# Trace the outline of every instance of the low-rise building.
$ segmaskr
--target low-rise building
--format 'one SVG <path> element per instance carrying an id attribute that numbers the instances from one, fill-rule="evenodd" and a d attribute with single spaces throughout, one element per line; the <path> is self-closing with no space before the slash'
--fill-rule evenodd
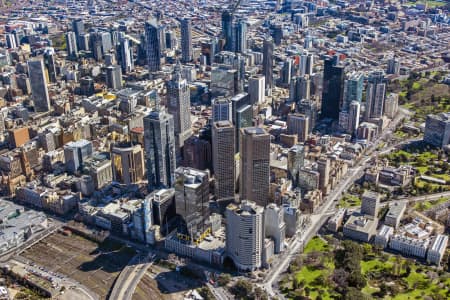
<path id="1" fill-rule="evenodd" d="M 348 237 L 352 239 L 357 240 L 364 242 L 369 242 L 375 234 L 378 222 L 376 218 L 372 218 L 368 216 L 358 215 L 360 214 L 353 214 L 344 225 L 343 232 L 344 236 Z"/>
<path id="2" fill-rule="evenodd" d="M 343 220 L 347 211 L 346 208 L 340 208 L 336 213 L 336 214 L 332 216 L 329 220 L 327 224 L 327 226 L 329 230 L 334 232 L 338 232 L 341 226 L 342 226 Z"/>
<path id="3" fill-rule="evenodd" d="M 394 204 L 389 207 L 389 211 L 387 213 L 385 217 L 385 224 L 391 226 L 397 229 L 399 225 L 404 213 L 406 209 L 406 203 L 402 202 L 395 202 Z"/>
<path id="4" fill-rule="evenodd" d="M 434 239 L 432 242 L 427 254 L 427 262 L 430 263 L 435 264 L 439 266 L 447 248 L 448 240 L 448 236 L 446 235 L 438 234 Z"/>
<path id="5" fill-rule="evenodd" d="M 403 254 L 409 256 L 414 256 L 418 257 L 425 258 L 428 247 L 430 243 L 430 239 L 428 238 L 421 239 L 410 237 L 406 235 L 402 234 L 396 234 L 391 237 L 389 244 L 390 249 L 398 251 Z"/>
<path id="6" fill-rule="evenodd" d="M 389 242 L 390 237 L 394 232 L 394 231 L 393 227 L 383 225 L 380 229 L 375 237 L 374 242 L 374 244 L 383 247 L 381 248 L 386 248 Z"/>

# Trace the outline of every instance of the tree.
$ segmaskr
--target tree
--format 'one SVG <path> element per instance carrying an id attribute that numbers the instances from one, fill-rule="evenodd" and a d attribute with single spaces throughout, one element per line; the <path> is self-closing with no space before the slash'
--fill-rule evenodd
<path id="1" fill-rule="evenodd" d="M 219 275 L 218 280 L 218 284 L 221 286 L 225 286 L 229 283 L 231 279 L 231 275 L 227 273 L 223 273 Z"/>
<path id="2" fill-rule="evenodd" d="M 252 285 L 247 281 L 241 279 L 236 282 L 232 289 L 232 293 L 239 299 L 244 299 L 250 295 L 252 291 Z"/>
<path id="3" fill-rule="evenodd" d="M 198 291 L 201 296 L 206 300 L 214 300 L 215 298 L 211 291 L 210 291 L 208 287 L 205 286 L 198 290 Z"/>
<path id="4" fill-rule="evenodd" d="M 343 299 L 346 300 L 353 300 L 357 299 L 360 300 L 364 300 L 368 298 L 359 290 L 355 288 L 351 287 L 349 287 L 344 295 Z"/>

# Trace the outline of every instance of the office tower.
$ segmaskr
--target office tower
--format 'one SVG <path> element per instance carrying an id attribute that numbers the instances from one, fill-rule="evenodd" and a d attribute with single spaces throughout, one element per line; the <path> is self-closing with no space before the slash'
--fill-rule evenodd
<path id="1" fill-rule="evenodd" d="M 171 50 L 175 50 L 177 47 L 177 39 L 174 31 L 173 31 L 170 30 L 165 32 L 165 38 L 166 48 Z"/>
<path id="2" fill-rule="evenodd" d="M 185 239 L 193 243 L 207 230 L 207 220 L 209 216 L 209 173 L 206 171 L 202 171 L 190 168 L 179 167 L 175 171 L 175 181 L 174 185 L 175 189 L 175 197 L 176 213 L 180 218 L 177 229 L 179 235 L 184 235 Z"/>
<path id="3" fill-rule="evenodd" d="M 233 18 L 232 14 L 228 11 L 224 11 L 221 16 L 222 20 L 222 36 L 225 41 L 224 49 L 222 50 L 229 51 L 233 51 Z"/>
<path id="4" fill-rule="evenodd" d="M 72 30 L 75 34 L 76 40 L 76 42 L 79 48 L 82 48 L 81 45 L 81 37 L 84 33 L 85 35 L 85 30 L 84 21 L 81 19 L 77 19 L 72 21 Z M 83 50 L 87 50 L 89 49 L 85 49 L 83 48 Z"/>
<path id="5" fill-rule="evenodd" d="M 264 213 L 264 229 L 265 237 L 268 238 L 273 239 L 274 243 L 274 253 L 278 254 L 284 250 L 286 225 L 284 221 L 284 208 L 278 206 L 274 203 L 271 203 L 265 208 Z"/>
<path id="6" fill-rule="evenodd" d="M 93 95 L 95 91 L 94 86 L 94 82 L 93 78 L 87 76 L 80 78 L 80 94 L 86 96 L 91 96 Z"/>
<path id="7" fill-rule="evenodd" d="M 381 196 L 377 193 L 372 191 L 367 191 L 367 190 L 362 194 L 361 214 L 369 215 L 376 218 L 378 217 L 378 214 Z"/>
<path id="8" fill-rule="evenodd" d="M 399 59 L 395 57 L 393 57 L 389 59 L 387 63 L 387 69 L 386 73 L 389 74 L 396 74 L 398 75 L 400 71 L 400 67 L 401 65 Z"/>
<path id="9" fill-rule="evenodd" d="M 164 189 L 156 190 L 149 194 L 146 198 L 151 199 L 153 203 L 153 216 L 154 224 L 160 225 L 161 229 L 161 234 L 166 235 L 168 234 L 168 228 L 167 224 L 174 218 L 176 214 L 175 203 L 175 190 L 172 188 L 168 189 Z"/>
<path id="10" fill-rule="evenodd" d="M 369 74 L 367 87 L 366 92 L 366 120 L 374 118 L 380 118 L 383 116 L 384 108 L 384 104 L 387 86 L 387 80 L 384 76 L 384 73 L 381 71 L 374 71 Z"/>
<path id="11" fill-rule="evenodd" d="M 281 78 L 280 80 L 282 85 L 286 87 L 291 85 L 292 72 L 294 63 L 293 59 L 289 58 L 287 58 L 283 65 L 281 72 Z"/>
<path id="12" fill-rule="evenodd" d="M 253 126 L 253 109 L 251 105 L 244 105 L 242 106 L 236 110 L 235 117 L 235 122 L 236 132 L 235 143 L 236 141 L 235 151 L 237 152 L 239 151 L 240 141 L 239 134 L 240 136 L 240 129 Z"/>
<path id="13" fill-rule="evenodd" d="M 314 59 L 314 54 L 311 53 L 307 55 L 305 71 L 305 74 L 310 75 L 314 74 L 313 73 Z"/>
<path id="14" fill-rule="evenodd" d="M 270 136 L 264 129 L 256 127 L 248 127 L 240 130 L 240 195 L 241 199 L 246 199 L 251 200 L 264 207 L 268 204 L 270 184 Z"/>
<path id="15" fill-rule="evenodd" d="M 315 101 L 303 99 L 298 104 L 298 112 L 305 115 L 309 117 L 310 123 L 309 129 L 309 133 L 311 133 L 316 124 L 318 111 L 317 104 Z"/>
<path id="16" fill-rule="evenodd" d="M 305 142 L 307 139 L 309 131 L 309 117 L 304 115 L 298 114 L 289 114 L 287 118 L 287 125 L 288 133 L 291 134 L 296 134 L 298 137 L 298 141 L 301 142 Z"/>
<path id="17" fill-rule="evenodd" d="M 228 121 L 232 122 L 232 103 L 230 99 L 228 98 L 219 97 L 212 100 L 212 120 L 213 122 L 224 121 L 228 120 Z"/>
<path id="18" fill-rule="evenodd" d="M 171 187 L 174 182 L 174 173 L 176 164 L 175 151 L 174 124 L 173 116 L 162 110 L 152 112 L 144 118 L 144 143 L 148 182 L 148 189 L 152 191 L 157 188 L 164 187 Z"/>
<path id="19" fill-rule="evenodd" d="M 238 269 L 245 271 L 253 271 L 261 267 L 262 255 L 264 242 L 263 229 L 264 208 L 251 201 L 244 200 L 240 205 L 232 204 L 228 205 L 225 212 L 226 221 L 226 252 L 231 258 Z"/>
<path id="20" fill-rule="evenodd" d="M 167 100 L 168 112 L 173 116 L 174 122 L 174 133 L 176 137 L 176 149 L 179 157 L 181 157 L 181 149 L 184 145 L 184 141 L 191 135 L 190 103 L 190 89 L 186 79 L 182 78 L 182 74 L 181 65 L 178 61 L 175 67 L 173 78 L 167 82 Z"/>
<path id="21" fill-rule="evenodd" d="M 76 36 L 74 32 L 67 32 L 66 35 L 66 41 L 67 53 L 70 58 L 76 58 L 78 55 L 78 51 L 77 47 Z"/>
<path id="22" fill-rule="evenodd" d="M 131 72 L 134 68 L 133 55 L 133 51 L 131 46 L 130 48 L 130 40 L 127 38 L 123 38 L 120 43 L 119 47 L 121 60 L 120 60 L 123 73 L 127 73 Z"/>
<path id="23" fill-rule="evenodd" d="M 151 19 L 145 23 L 145 32 L 146 50 L 147 60 L 149 72 L 155 72 L 161 70 L 161 60 L 160 37 L 160 32 L 159 25 L 155 19 Z"/>
<path id="24" fill-rule="evenodd" d="M 250 99 L 250 103 L 253 104 L 261 104 L 265 102 L 265 77 L 262 75 L 258 75 L 256 76 L 250 77 L 248 81 L 248 92 Z"/>
<path id="25" fill-rule="evenodd" d="M 44 64 L 42 59 L 33 59 L 28 61 L 28 69 L 30 80 L 32 94 L 32 98 L 34 103 L 34 108 L 36 112 L 46 112 L 50 110 L 50 100 L 47 85 L 47 81 Z"/>
<path id="26" fill-rule="evenodd" d="M 298 75 L 300 76 L 304 76 L 306 73 L 307 64 L 308 54 L 307 52 L 304 52 L 300 54 L 299 57 Z"/>
<path id="27" fill-rule="evenodd" d="M 6 34 L 6 40 L 7 48 L 12 49 L 18 48 L 16 47 L 19 45 L 17 45 L 15 37 L 13 34 Z"/>
<path id="28" fill-rule="evenodd" d="M 89 47 L 90 41 L 90 34 L 86 34 L 81 34 L 77 39 L 78 49 L 80 50 L 89 51 L 90 49 L 90 45 Z"/>
<path id="29" fill-rule="evenodd" d="M 212 138 L 213 160 L 213 165 L 215 177 L 215 193 L 217 200 L 227 200 L 234 199 L 235 191 L 235 164 L 234 160 L 235 152 L 235 128 L 229 120 L 224 121 L 214 122 L 212 128 Z"/>
<path id="30" fill-rule="evenodd" d="M 112 35 L 108 32 L 102 32 L 98 34 L 101 42 L 102 49 L 102 53 L 105 54 L 109 53 L 110 51 L 113 47 L 111 36 Z"/>
<path id="31" fill-rule="evenodd" d="M 106 68 L 106 83 L 108 88 L 115 90 L 121 89 L 122 87 L 122 76 L 121 67 L 117 65 L 113 65 Z"/>
<path id="32" fill-rule="evenodd" d="M 343 66 L 335 66 L 332 59 L 328 57 L 325 59 L 324 66 L 323 84 L 321 118 L 330 118 L 338 121 L 339 115 L 339 110 L 341 106 L 341 102 L 342 98 L 344 81 L 345 71 Z"/>
<path id="33" fill-rule="evenodd" d="M 238 71 L 232 67 L 222 64 L 212 68 L 211 75 L 211 93 L 212 97 L 216 97 L 220 96 L 227 97 L 231 97 L 235 95 L 237 91 Z"/>
<path id="34" fill-rule="evenodd" d="M 440 113 L 435 115 L 431 114 L 427 116 L 425 125 L 424 140 L 425 142 L 430 144 L 436 147 L 442 148 L 449 144 L 450 144 L 450 111 L 445 113 Z"/>
<path id="35" fill-rule="evenodd" d="M 182 61 L 186 63 L 192 61 L 193 57 L 192 38 L 192 31 L 191 20 L 186 18 L 185 18 L 181 20 L 181 43 L 182 57 Z"/>
<path id="36" fill-rule="evenodd" d="M 360 106 L 361 106 L 360 102 L 356 101 L 352 101 L 350 104 L 348 114 L 348 131 L 350 134 L 354 134 L 359 126 L 360 112 Z"/>
<path id="37" fill-rule="evenodd" d="M 212 155 L 211 142 L 205 139 L 196 136 L 192 136 L 184 142 L 183 153 L 183 166 L 190 167 L 201 170 L 211 169 L 212 165 Z"/>
<path id="38" fill-rule="evenodd" d="M 239 20 L 236 26 L 236 30 L 235 39 L 236 37 L 235 46 L 235 51 L 243 54 L 247 52 L 247 24 L 243 19 Z"/>
<path id="39" fill-rule="evenodd" d="M 272 35 L 275 45 L 279 46 L 281 44 L 283 37 L 283 31 L 282 24 L 278 23 L 277 23 L 272 26 Z"/>
<path id="40" fill-rule="evenodd" d="M 304 99 L 308 100 L 310 99 L 311 89 L 311 81 L 308 74 L 300 77 L 293 77 L 291 81 L 290 90 L 290 100 L 297 103 Z"/>
<path id="41" fill-rule="evenodd" d="M 111 152 L 111 156 L 113 175 L 114 181 L 116 181 L 128 185 L 142 181 L 144 179 L 145 171 L 144 155 L 143 150 L 139 144 L 135 145 L 124 143 L 126 144 L 122 144 L 114 145 Z"/>
<path id="42" fill-rule="evenodd" d="M 348 112 L 350 103 L 353 101 L 356 101 L 361 103 L 363 91 L 364 76 L 362 72 L 353 72 L 345 81 L 344 85 L 343 100 L 343 104 L 341 110 Z"/>
<path id="43" fill-rule="evenodd" d="M 331 160 L 327 157 L 323 157 L 323 155 L 317 162 L 317 167 L 319 174 L 319 188 L 321 189 L 323 194 L 328 194 L 329 181 L 331 168 L 330 161 Z"/>
<path id="44" fill-rule="evenodd" d="M 297 144 L 290 148 L 288 152 L 287 166 L 288 170 L 288 178 L 292 180 L 293 186 L 296 187 L 298 186 L 299 178 L 299 173 L 300 169 L 304 167 L 305 153 L 305 148 L 302 144 Z"/>
<path id="45" fill-rule="evenodd" d="M 398 97 L 399 95 L 395 93 L 391 93 L 386 97 L 384 107 L 384 115 L 385 115 L 389 118 L 394 119 L 395 115 L 396 116 L 398 109 Z"/>
<path id="46" fill-rule="evenodd" d="M 56 83 L 57 78 L 55 77 L 57 76 L 56 65 L 55 53 L 54 48 L 46 48 L 46 49 L 43 55 L 44 60 L 44 64 L 47 69 L 49 78 L 49 82 Z"/>
<path id="47" fill-rule="evenodd" d="M 265 83 L 266 89 L 267 91 L 268 89 L 270 94 L 273 87 L 273 52 L 274 48 L 272 38 L 268 38 L 264 40 L 263 45 L 263 73 L 265 77 Z"/>
<path id="48" fill-rule="evenodd" d="M 88 158 L 92 156 L 93 151 L 93 147 L 92 142 L 82 139 L 77 141 L 67 143 L 64 147 L 64 152 L 65 164 L 67 172 L 73 174 L 80 170 L 83 165 L 83 162 Z"/>

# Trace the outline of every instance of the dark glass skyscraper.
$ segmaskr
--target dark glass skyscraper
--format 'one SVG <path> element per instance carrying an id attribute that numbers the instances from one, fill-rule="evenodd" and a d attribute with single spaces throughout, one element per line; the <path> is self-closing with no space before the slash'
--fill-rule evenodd
<path id="1" fill-rule="evenodd" d="M 343 90 L 345 75 L 345 70 L 343 66 L 336 66 L 331 58 L 326 58 L 324 64 L 323 86 L 322 99 L 321 118 L 330 118 L 335 120 L 339 120 L 339 110 L 341 106 L 341 102 L 343 97 Z"/>
<path id="2" fill-rule="evenodd" d="M 224 11 L 222 14 L 222 35 L 225 40 L 225 44 L 224 49 L 226 51 L 233 51 L 233 22 L 233 18 L 229 11 Z"/>
<path id="3" fill-rule="evenodd" d="M 167 113 L 163 110 L 158 111 L 154 111 L 144 118 L 144 137 L 145 155 L 147 168 L 148 188 L 150 192 L 161 187 L 171 187 L 174 183 L 174 174 L 176 166 L 175 153 L 174 124 L 173 116 Z"/>
<path id="4" fill-rule="evenodd" d="M 191 20 L 186 18 L 182 20 L 181 21 L 181 39 L 182 61 L 185 62 L 189 62 L 193 59 L 192 38 L 192 31 Z"/>
<path id="5" fill-rule="evenodd" d="M 273 51 L 274 47 L 272 38 L 268 38 L 264 40 L 263 47 L 263 73 L 265 76 L 266 91 L 267 89 L 271 90 L 273 87 Z"/>
<path id="6" fill-rule="evenodd" d="M 146 50 L 147 60 L 149 72 L 153 72 L 161 70 L 161 64 L 160 60 L 161 56 L 160 41 L 160 35 L 158 23 L 155 19 L 151 19 L 145 23 L 145 32 Z"/>

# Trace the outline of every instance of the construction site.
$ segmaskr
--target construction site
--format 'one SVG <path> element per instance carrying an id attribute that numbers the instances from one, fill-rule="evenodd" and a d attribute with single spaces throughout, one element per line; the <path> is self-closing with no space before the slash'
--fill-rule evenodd
<path id="1" fill-rule="evenodd" d="M 73 279 L 80 283 L 90 290 L 98 295 L 100 299 L 106 299 L 116 279 L 121 271 L 135 254 L 135 250 L 124 245 L 107 239 L 100 243 L 92 241 L 75 234 L 54 233 L 26 250 L 20 255 L 25 258 L 50 271 L 64 275 Z"/>

